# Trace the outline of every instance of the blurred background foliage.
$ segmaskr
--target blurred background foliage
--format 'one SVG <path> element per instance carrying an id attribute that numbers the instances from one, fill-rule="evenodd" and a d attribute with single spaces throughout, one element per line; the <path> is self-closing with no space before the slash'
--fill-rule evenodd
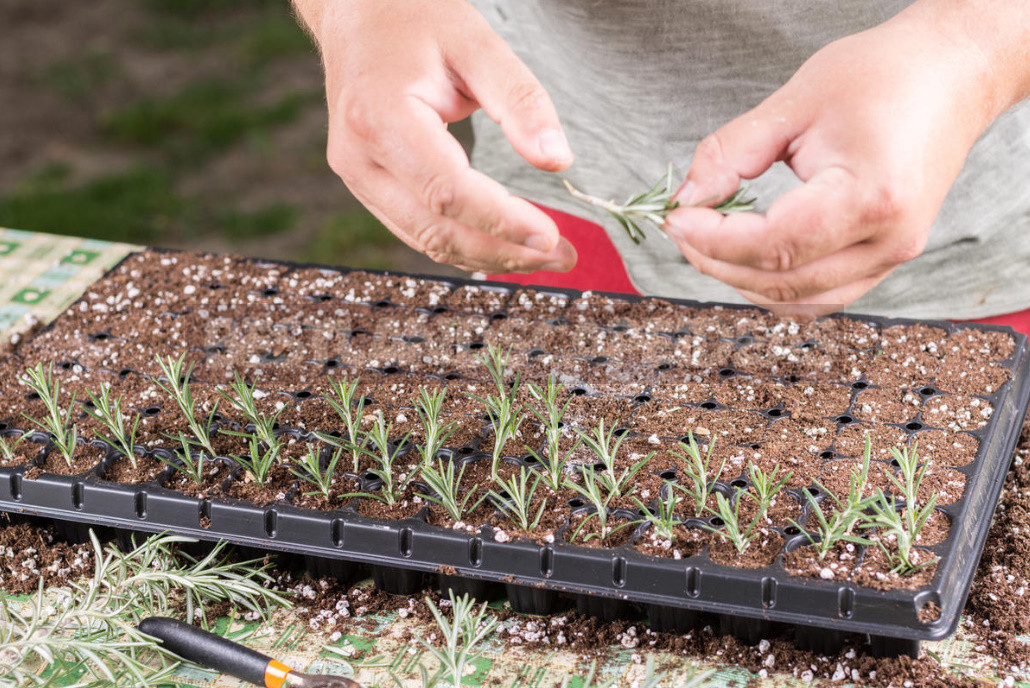
<path id="1" fill-rule="evenodd" d="M 292 16 L 288 0 L 93 0 L 83 3 L 60 0 L 6 0 L 0 4 L 0 25 L 5 27 L 0 60 L 0 226 L 178 248 L 221 251 L 284 259 L 425 272 L 450 272 L 403 246 L 353 198 L 325 163 L 326 119 L 320 62 L 310 40 Z M 468 129 L 460 125 L 455 132 L 468 143 Z"/>

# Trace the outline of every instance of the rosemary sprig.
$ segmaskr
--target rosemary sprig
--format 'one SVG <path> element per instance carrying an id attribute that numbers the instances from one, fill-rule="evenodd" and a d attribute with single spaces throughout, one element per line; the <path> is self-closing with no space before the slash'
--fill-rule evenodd
<path id="1" fill-rule="evenodd" d="M 589 205 L 601 208 L 609 213 L 627 233 L 634 243 L 639 243 L 647 237 L 642 225 L 649 224 L 660 230 L 669 212 L 680 206 L 679 202 L 673 199 L 676 189 L 673 177 L 673 167 L 670 162 L 665 176 L 657 181 L 648 191 L 631 196 L 622 205 L 610 199 L 604 199 L 586 194 L 573 187 L 566 179 L 564 184 L 571 195 L 578 200 Z M 757 198 L 747 196 L 748 187 L 742 187 L 727 198 L 712 206 L 712 209 L 724 214 L 738 212 L 753 211 Z M 700 201 L 694 206 L 702 206 L 718 199 L 713 198 Z"/>
<path id="2" fill-rule="evenodd" d="M 570 449 L 563 452 L 561 446 L 564 425 L 563 419 L 572 401 L 572 396 L 568 397 L 563 405 L 558 400 L 564 387 L 553 375 L 549 375 L 546 390 L 530 382 L 528 388 L 532 396 L 542 404 L 542 410 L 532 406 L 530 409 L 544 427 L 545 441 L 543 456 L 539 455 L 534 449 L 529 449 L 529 453 L 537 460 L 541 468 L 544 483 L 553 491 L 557 491 L 562 487 L 565 477 L 565 468 L 568 461 L 582 442 L 578 437 Z"/>
<path id="3" fill-rule="evenodd" d="M 467 467 L 463 463 L 460 468 L 456 468 L 456 462 L 448 458 L 437 456 L 432 461 L 424 459 L 419 471 L 421 478 L 431 490 L 421 493 L 422 497 L 442 507 L 450 519 L 456 522 L 462 521 L 465 515 L 472 512 L 486 499 L 486 495 L 482 495 L 474 501 L 477 492 L 469 489 L 462 498 L 459 487 Z"/>
<path id="4" fill-rule="evenodd" d="M 36 366 L 27 370 L 20 380 L 36 393 L 47 410 L 47 416 L 40 420 L 27 415 L 24 417 L 50 435 L 52 443 L 70 467 L 77 440 L 77 432 L 75 424 L 71 422 L 76 399 L 74 393 L 66 410 L 61 406 L 61 384 L 59 379 L 54 377 L 52 363 L 46 368 L 40 363 Z"/>
<path id="5" fill-rule="evenodd" d="M 262 413 L 258 408 L 258 393 L 256 386 L 248 385 L 244 378 L 236 372 L 233 382 L 229 385 L 233 394 L 228 393 L 221 389 L 218 390 L 220 395 L 227 401 L 254 427 L 253 435 L 270 447 L 278 443 L 275 433 L 279 416 L 283 413 L 283 408 L 272 414 Z M 241 433 L 228 433 L 246 436 L 248 435 Z"/>
<path id="6" fill-rule="evenodd" d="M 167 382 L 156 379 L 155 384 L 164 392 L 173 399 L 188 425 L 198 445 L 213 458 L 216 454 L 212 441 L 212 428 L 218 405 L 217 401 L 207 419 L 198 416 L 197 404 L 193 396 L 190 380 L 195 365 L 192 361 L 187 367 L 185 362 L 186 351 L 176 358 L 170 355 L 163 359 L 159 354 L 156 358 L 158 366 Z"/>
<path id="7" fill-rule="evenodd" d="M 709 512 L 718 517 L 723 523 L 721 529 L 710 525 L 704 527 L 733 544 L 738 553 L 743 553 L 751 543 L 761 535 L 761 524 L 775 495 L 785 486 L 792 476 L 792 471 L 777 481 L 778 465 L 768 475 L 752 463 L 749 467 L 749 474 L 755 494 L 738 489 L 736 502 L 731 505 L 731 500 L 720 492 L 715 493 L 716 501 L 716 508 L 708 508 Z M 740 504 L 745 496 L 757 502 L 757 509 L 755 515 L 746 525 L 742 524 L 739 515 Z"/>
<path id="8" fill-rule="evenodd" d="M 71 583 L 68 590 L 59 589 L 55 600 L 44 599 L 42 586 L 25 610 L 19 602 L 0 595 L 0 685 L 34 688 L 57 685 L 82 686 L 154 686 L 168 681 L 177 662 L 135 627 L 144 616 L 166 615 L 184 603 L 188 620 L 199 617 L 206 626 L 205 610 L 222 601 L 264 616 L 272 607 L 289 606 L 287 599 L 268 589 L 272 581 L 266 566 L 256 561 L 234 563 L 227 560 L 222 542 L 205 557 L 196 559 L 178 549 L 178 544 L 193 540 L 167 534 L 144 540 L 129 554 L 110 544 L 105 549 L 91 533 L 95 564 L 93 576 L 84 583 Z"/>
<path id="9" fill-rule="evenodd" d="M 675 529 L 683 523 L 676 512 L 679 505 L 683 500 L 682 491 L 676 490 L 674 484 L 666 480 L 664 494 L 656 501 L 653 510 L 635 496 L 632 498 L 646 521 L 650 523 L 653 530 L 657 537 L 663 540 L 676 541 Z"/>
<path id="10" fill-rule="evenodd" d="M 877 497 L 864 497 L 870 467 L 871 447 L 870 437 L 867 433 L 861 465 L 854 468 L 849 476 L 849 493 L 843 501 L 816 480 L 815 485 L 828 496 L 821 502 L 808 490 L 803 491 L 809 506 L 809 512 L 816 518 L 814 527 L 805 528 L 792 519 L 791 523 L 805 534 L 821 560 L 840 542 L 866 545 L 870 544 L 870 540 L 854 534 L 854 529 L 867 518 L 867 512 Z M 833 506 L 833 510 L 825 509 L 822 505 L 828 500 Z"/>
<path id="11" fill-rule="evenodd" d="M 513 383 L 509 386 L 506 382 L 505 376 L 512 347 L 505 350 L 489 344 L 486 355 L 476 357 L 486 367 L 498 393 L 484 397 L 470 396 L 487 407 L 494 436 L 492 455 L 491 477 L 496 481 L 498 477 L 498 468 L 506 446 L 511 438 L 516 436 L 527 414 L 517 402 L 517 395 L 521 382 L 521 373 L 516 373 Z"/>
<path id="12" fill-rule="evenodd" d="M 22 434 L 15 437 L 0 435 L 0 458 L 5 463 L 10 463 L 16 460 L 16 451 L 19 445 L 28 438 L 26 434 Z"/>
<path id="13" fill-rule="evenodd" d="M 174 452 L 174 458 L 167 458 L 161 453 L 155 453 L 154 457 L 186 476 L 199 487 L 203 481 L 203 471 L 206 460 L 204 452 L 198 451 L 200 447 L 196 442 L 185 434 L 180 432 L 177 438 L 182 448 Z"/>
<path id="14" fill-rule="evenodd" d="M 271 446 L 259 439 L 257 435 L 250 435 L 247 453 L 236 457 L 236 461 L 250 476 L 256 484 L 263 486 L 267 483 L 273 470 L 277 464 L 284 445 L 277 438 Z"/>
<path id="15" fill-rule="evenodd" d="M 417 448 L 422 457 L 423 464 L 430 464 L 440 451 L 451 435 L 456 431 L 458 424 L 455 422 L 441 423 L 441 414 L 446 395 L 446 386 L 435 391 L 431 391 L 425 387 L 420 385 L 418 389 L 418 398 L 416 402 L 416 410 L 424 430 L 424 443 Z"/>
<path id="16" fill-rule="evenodd" d="M 98 433 L 98 437 L 109 445 L 116 448 L 130 461 L 133 468 L 137 467 L 135 452 L 135 438 L 141 417 L 137 412 L 130 427 L 126 426 L 126 416 L 122 411 L 122 396 L 111 400 L 110 395 L 111 385 L 105 382 L 101 386 L 99 395 L 88 393 L 92 406 L 85 406 L 86 413 L 102 423 L 109 435 L 102 435 Z"/>
<path id="17" fill-rule="evenodd" d="M 418 640 L 436 660 L 441 665 L 431 686 L 442 680 L 449 686 L 460 686 L 473 662 L 483 655 L 483 643 L 498 625 L 498 620 L 487 612 L 487 602 L 479 604 L 467 594 L 456 598 L 453 591 L 449 591 L 449 598 L 452 614 L 450 619 L 429 597 L 424 599 L 434 618 L 443 640 L 442 646 L 438 647 L 421 638 Z"/>
<path id="18" fill-rule="evenodd" d="M 624 528 L 636 524 L 631 520 L 615 526 L 611 524 L 611 515 L 608 507 L 617 495 L 608 489 L 609 485 L 596 473 L 594 466 L 588 465 L 581 470 L 582 484 L 570 479 L 566 481 L 565 485 L 581 495 L 585 501 L 593 508 L 589 513 L 582 517 L 579 524 L 573 531 L 569 538 L 570 542 L 575 542 L 588 524 L 592 521 L 597 520 L 597 532 L 587 533 L 581 538 L 585 542 L 595 539 L 603 540 Z"/>
<path id="19" fill-rule="evenodd" d="M 364 437 L 361 430 L 361 422 L 366 404 L 366 398 L 362 395 L 356 394 L 362 379 L 359 377 L 351 381 L 346 378 L 338 379 L 334 378 L 330 379 L 331 394 L 323 395 L 343 422 L 346 435 L 342 440 L 322 433 L 315 433 L 318 438 L 330 445 L 350 451 L 352 460 L 352 472 L 357 473 L 362 452 Z"/>
<path id="20" fill-rule="evenodd" d="M 501 490 L 501 493 L 491 489 L 488 494 L 494 503 L 507 519 L 524 531 L 531 531 L 539 525 L 547 505 L 547 499 L 542 500 L 534 515 L 532 508 L 535 495 L 543 476 L 538 473 L 531 477 L 531 472 L 527 470 L 525 466 L 520 466 L 519 473 L 507 479 L 498 479 L 497 483 Z"/>
<path id="21" fill-rule="evenodd" d="M 691 497 L 694 505 L 694 517 L 701 517 L 707 509 L 707 503 L 714 489 L 714 480 L 709 480 L 712 453 L 714 446 L 714 436 L 709 442 L 703 456 L 701 452 L 692 431 L 689 431 L 687 443 L 680 442 L 677 448 L 670 452 L 682 461 L 680 467 L 687 479 L 687 483 L 683 485 L 675 485 L 676 489 L 682 490 L 687 496 Z M 713 472 L 716 480 L 721 475 L 728 457 L 724 455 L 717 471 Z"/>
<path id="22" fill-rule="evenodd" d="M 331 457 L 323 468 L 321 460 L 321 450 L 316 444 L 309 444 L 305 455 L 296 461 L 297 466 L 289 469 L 291 473 L 303 481 L 314 486 L 315 490 L 304 492 L 304 496 L 320 495 L 329 500 L 331 487 L 336 477 L 336 469 L 343 453 L 343 448 L 336 448 Z"/>
<path id="23" fill-rule="evenodd" d="M 619 428 L 614 426 L 606 431 L 603 417 L 594 429 L 593 435 L 580 431 L 576 431 L 582 443 L 588 447 L 604 467 L 597 476 L 600 483 L 609 494 L 611 498 L 618 498 L 625 494 L 637 473 L 654 456 L 653 451 L 639 461 L 624 469 L 620 473 L 616 468 L 617 456 L 622 443 L 627 436 L 625 432 L 618 433 Z"/>
<path id="24" fill-rule="evenodd" d="M 376 412 L 375 423 L 360 442 L 360 451 L 372 458 L 376 465 L 368 471 L 380 481 L 381 487 L 373 493 L 349 493 L 346 497 L 364 497 L 374 499 L 392 507 L 399 502 L 406 488 L 417 475 L 419 471 L 413 470 L 405 475 L 399 475 L 396 464 L 398 458 L 401 454 L 410 434 L 406 435 L 402 440 L 391 447 L 389 438 L 394 423 L 387 424 L 381 410 Z"/>

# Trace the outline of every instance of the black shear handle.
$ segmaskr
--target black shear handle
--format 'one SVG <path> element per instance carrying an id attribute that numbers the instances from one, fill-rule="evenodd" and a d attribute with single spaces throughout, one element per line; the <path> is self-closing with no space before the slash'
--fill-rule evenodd
<path id="1" fill-rule="evenodd" d="M 164 648 L 184 659 L 235 677 L 259 686 L 265 686 L 265 674 L 270 658 L 244 646 L 177 620 L 165 617 L 148 617 L 139 623 L 138 628 L 142 633 L 159 639 Z"/>

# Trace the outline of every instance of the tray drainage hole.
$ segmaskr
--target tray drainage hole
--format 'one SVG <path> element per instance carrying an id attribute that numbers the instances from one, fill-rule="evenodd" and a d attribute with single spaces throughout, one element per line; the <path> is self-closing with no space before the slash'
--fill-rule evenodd
<path id="1" fill-rule="evenodd" d="M 370 471 L 363 474 L 363 480 L 371 483 L 379 480 L 379 477 L 373 472 Z"/>
<path id="2" fill-rule="evenodd" d="M 730 482 L 730 485 L 735 488 L 740 490 L 744 490 L 748 488 L 748 483 L 745 479 L 738 478 Z"/>
<path id="3" fill-rule="evenodd" d="M 137 517 L 142 520 L 147 518 L 147 492 L 137 492 L 135 495 L 135 512 Z"/>
<path id="4" fill-rule="evenodd" d="M 72 487 L 72 502 L 73 506 L 76 510 L 80 510 L 83 508 L 84 500 L 84 485 L 81 483 L 75 483 Z"/>
<path id="5" fill-rule="evenodd" d="M 383 368 L 382 370 L 383 374 L 387 375 L 391 375 L 395 374 L 399 372 L 399 368 L 395 365 L 391 365 Z"/>
<path id="6" fill-rule="evenodd" d="M 889 465 L 893 468 L 898 469 L 896 468 L 900 468 L 901 464 L 900 463 L 896 458 L 892 458 Z"/>
<path id="7" fill-rule="evenodd" d="M 761 449 L 762 445 L 758 443 L 754 443 L 750 445 L 749 444 L 749 448 L 756 451 Z"/>
<path id="8" fill-rule="evenodd" d="M 412 335 L 403 337 L 403 339 L 406 343 L 413 344 L 421 344 L 425 342 L 425 338 L 417 335 Z"/>
<path id="9" fill-rule="evenodd" d="M 66 361 L 59 364 L 59 367 L 63 370 L 67 371 L 72 369 L 74 363 L 69 361 Z"/>
<path id="10" fill-rule="evenodd" d="M 719 517 L 716 516 L 709 519 L 709 523 L 712 527 L 716 528 L 720 528 L 724 526 L 725 522 Z"/>
<path id="11" fill-rule="evenodd" d="M 920 388 L 919 393 L 924 396 L 931 396 L 937 393 L 936 389 L 932 387 L 925 387 L 921 389 Z"/>
<path id="12" fill-rule="evenodd" d="M 335 359 L 330 359 L 324 362 L 324 367 L 330 369 L 334 369 L 340 367 L 341 364 L 339 360 Z"/>
<path id="13" fill-rule="evenodd" d="M 277 289 L 269 287 L 265 289 L 261 292 L 263 296 L 270 297 L 275 296 L 279 293 Z"/>
<path id="14" fill-rule="evenodd" d="M 490 315 L 491 321 L 502 321 L 507 319 L 507 314 L 502 312 L 497 312 Z"/>
<path id="15" fill-rule="evenodd" d="M 779 408 L 772 408 L 767 411 L 767 415 L 774 418 L 778 418 L 784 415 L 784 410 Z"/>
<path id="16" fill-rule="evenodd" d="M 317 301 L 324 303 L 333 300 L 332 296 L 328 294 L 322 294 L 315 297 Z"/>
<path id="17" fill-rule="evenodd" d="M 913 432 L 920 430 L 924 427 L 923 424 L 917 421 L 912 421 L 905 425 L 906 429 Z"/>
<path id="18" fill-rule="evenodd" d="M 838 416 L 835 420 L 835 422 L 841 425 L 846 425 L 852 423 L 854 420 L 850 415 L 845 414 Z"/>
<path id="19" fill-rule="evenodd" d="M 606 363 L 609 361 L 609 358 L 606 356 L 599 355 L 592 358 L 591 361 L 592 364 L 596 364 L 598 365 Z"/>
<path id="20" fill-rule="evenodd" d="M 832 450 L 826 450 L 821 452 L 819 456 L 823 459 L 830 459 L 834 458 L 835 454 Z"/>
<path id="21" fill-rule="evenodd" d="M 211 290 L 217 290 L 222 288 L 222 284 L 215 282 L 208 284 L 208 288 Z"/>
<path id="22" fill-rule="evenodd" d="M 802 531 L 796 526 L 787 526 L 784 530 L 784 534 L 791 536 L 799 535 Z"/>
<path id="23" fill-rule="evenodd" d="M 432 309 L 432 313 L 437 314 L 441 314 L 449 312 L 449 308 L 445 306 L 437 306 Z"/>
<path id="24" fill-rule="evenodd" d="M 107 340 L 110 338 L 110 334 L 105 332 L 101 332 L 89 336 L 89 339 L 96 342 L 102 342 Z"/>
<path id="25" fill-rule="evenodd" d="M 476 537 L 469 540 L 469 562 L 471 566 L 478 567 L 482 565 L 482 538 Z"/>
<path id="26" fill-rule="evenodd" d="M 123 378 L 128 376 L 133 373 L 133 369 L 125 368 L 121 370 L 118 372 L 119 377 Z"/>
<path id="27" fill-rule="evenodd" d="M 700 404 L 701 409 L 712 410 L 718 408 L 718 404 L 713 401 L 706 401 Z"/>
<path id="28" fill-rule="evenodd" d="M 275 538 L 277 533 L 277 511 L 270 510 L 265 512 L 264 517 L 264 527 L 267 537 L 271 538 Z"/>
<path id="29" fill-rule="evenodd" d="M 385 299 L 376 301 L 371 304 L 373 308 L 380 309 L 384 309 L 389 307 L 393 304 L 388 300 Z"/>
<path id="30" fill-rule="evenodd" d="M 618 324 L 613 327 L 613 331 L 621 333 L 626 332 L 630 330 L 629 326 L 625 324 Z"/>
<path id="31" fill-rule="evenodd" d="M 612 561 L 612 582 L 615 587 L 624 587 L 626 583 L 627 566 L 625 558 L 621 557 L 615 557 Z"/>
<path id="32" fill-rule="evenodd" d="M 530 454 L 522 458 L 522 463 L 526 465 L 538 465 L 539 461 L 534 455 Z"/>
<path id="33" fill-rule="evenodd" d="M 544 349 L 535 348 L 531 350 L 527 354 L 529 358 L 533 358 L 545 355 L 547 353 Z"/>
<path id="34" fill-rule="evenodd" d="M 7 422 L 0 422 L 0 432 L 3 432 L 8 430 L 10 426 Z"/>
<path id="35" fill-rule="evenodd" d="M 25 399 L 29 401 L 36 401 L 40 400 L 39 394 L 35 392 L 31 392 L 25 395 Z"/>
<path id="36" fill-rule="evenodd" d="M 160 414 L 161 410 L 161 406 L 149 406 L 143 410 L 143 415 L 148 417 L 152 417 Z"/>
<path id="37" fill-rule="evenodd" d="M 413 545 L 413 532 L 411 528 L 403 528 L 399 533 L 399 550 L 402 557 L 409 557 L 412 555 Z"/>
<path id="38" fill-rule="evenodd" d="M 815 486 L 807 486 L 805 489 L 807 493 L 816 498 L 822 493 L 819 488 Z"/>
<path id="39" fill-rule="evenodd" d="M 576 509 L 586 506 L 584 500 L 577 498 L 573 498 L 568 501 L 569 508 Z"/>
<path id="40" fill-rule="evenodd" d="M 461 379 L 461 375 L 456 372 L 450 372 L 443 376 L 445 380 L 452 381 Z"/>
<path id="41" fill-rule="evenodd" d="M 466 456 L 470 455 L 474 453 L 474 448 L 467 445 L 459 448 L 458 453 L 461 455 Z"/>
<path id="42" fill-rule="evenodd" d="M 295 398 L 303 400 L 308 399 L 312 396 L 312 392 L 305 390 L 301 390 L 303 391 L 299 391 L 295 394 Z"/>
<path id="43" fill-rule="evenodd" d="M 469 344 L 468 347 L 471 350 L 480 350 L 484 348 L 485 344 L 481 341 L 476 341 Z"/>
<path id="44" fill-rule="evenodd" d="M 673 369 L 673 364 L 666 362 L 662 362 L 655 368 L 660 371 L 665 371 Z"/>
<path id="45" fill-rule="evenodd" d="M 587 394 L 587 390 L 582 387 L 576 387 L 569 392 L 574 396 L 583 396 Z"/>
<path id="46" fill-rule="evenodd" d="M 651 401 L 652 397 L 648 394 L 641 394 L 634 397 L 634 401 L 641 404 L 646 403 Z"/>
<path id="47" fill-rule="evenodd" d="M 741 336 L 736 339 L 736 343 L 742 346 L 746 346 L 752 344 L 754 340 L 752 337 L 745 335 L 746 336 Z"/>
<path id="48" fill-rule="evenodd" d="M 669 481 L 675 480 L 677 476 L 677 473 L 675 469 L 669 469 L 663 471 L 659 473 L 659 477 L 664 480 Z"/>
<path id="49" fill-rule="evenodd" d="M 736 375 L 735 369 L 728 367 L 719 370 L 718 372 L 719 376 L 725 379 L 730 378 Z"/>
<path id="50" fill-rule="evenodd" d="M 344 544 L 344 535 L 345 529 L 344 522 L 340 519 L 334 519 L 331 524 L 331 540 L 334 546 L 338 548 L 342 548 Z"/>
<path id="51" fill-rule="evenodd" d="M 862 381 L 857 381 L 851 384 L 852 389 L 857 390 L 863 390 L 869 387 L 869 383 Z"/>
<path id="52" fill-rule="evenodd" d="M 615 437 L 623 437 L 629 434 L 630 430 L 628 427 L 618 427 L 613 431 Z"/>

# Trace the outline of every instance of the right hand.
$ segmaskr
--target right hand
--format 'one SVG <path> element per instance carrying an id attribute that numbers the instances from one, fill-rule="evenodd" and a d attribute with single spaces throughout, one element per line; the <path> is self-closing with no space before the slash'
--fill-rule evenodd
<path id="1" fill-rule="evenodd" d="M 366 0 L 296 0 L 318 43 L 324 59 L 329 117 L 328 162 L 353 194 L 401 240 L 434 260 L 472 271 L 496 272 L 567 271 L 576 263 L 576 253 L 547 215 L 527 201 L 510 195 L 501 184 L 472 168 L 459 142 L 447 132 L 446 123 L 462 120 L 480 107 L 499 124 L 515 151 L 539 169 L 555 172 L 568 168 L 573 157 L 552 102 L 536 78 L 467 0 L 391 0 L 385 3 Z"/>

